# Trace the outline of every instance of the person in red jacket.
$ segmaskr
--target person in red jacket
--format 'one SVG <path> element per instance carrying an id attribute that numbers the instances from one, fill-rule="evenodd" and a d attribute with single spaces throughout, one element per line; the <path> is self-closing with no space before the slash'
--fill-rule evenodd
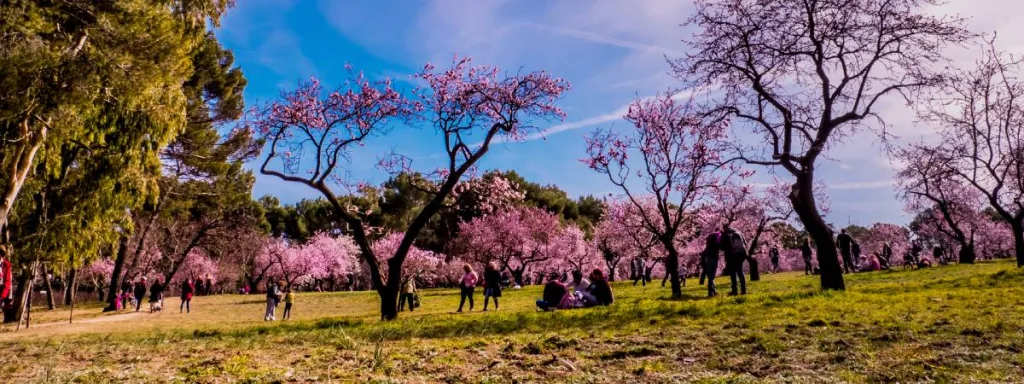
<path id="1" fill-rule="evenodd" d="M 190 314 L 190 302 L 195 292 L 195 288 L 194 284 L 191 279 L 187 279 L 182 283 L 181 292 L 181 303 L 179 313 L 186 311 Z"/>
<path id="2" fill-rule="evenodd" d="M 11 265 L 7 257 L 6 247 L 0 245 L 0 303 L 2 303 L 9 299 L 11 295 L 12 275 Z"/>

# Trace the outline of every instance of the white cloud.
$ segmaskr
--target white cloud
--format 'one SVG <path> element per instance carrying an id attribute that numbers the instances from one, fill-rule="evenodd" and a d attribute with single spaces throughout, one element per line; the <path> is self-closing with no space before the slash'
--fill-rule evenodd
<path id="1" fill-rule="evenodd" d="M 831 183 L 825 183 L 826 189 L 837 190 L 849 190 L 868 189 L 891 188 L 894 184 L 894 180 L 885 180 L 883 181 L 851 182 Z"/>

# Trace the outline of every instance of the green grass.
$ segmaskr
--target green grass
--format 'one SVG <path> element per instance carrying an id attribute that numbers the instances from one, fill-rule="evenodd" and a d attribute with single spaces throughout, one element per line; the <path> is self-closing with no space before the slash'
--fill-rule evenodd
<path id="1" fill-rule="evenodd" d="M 29 382 L 376 382 L 463 382 L 496 383 L 549 381 L 558 382 L 697 382 L 716 383 L 781 382 L 1019 382 L 1024 375 L 1024 272 L 1007 261 L 910 271 L 882 272 L 847 276 L 847 292 L 820 292 L 815 278 L 793 273 L 765 276 L 762 281 L 750 284 L 751 296 L 707 299 L 691 279 L 682 300 L 672 300 L 661 286 L 635 287 L 627 283 L 615 283 L 616 303 L 612 307 L 541 313 L 532 309 L 541 287 L 505 291 L 500 312 L 479 313 L 451 314 L 459 301 L 456 290 L 422 291 L 424 307 L 393 322 L 379 323 L 375 293 L 302 293 L 298 298 L 293 322 L 262 323 L 262 296 L 231 295 L 196 298 L 191 315 L 177 314 L 177 299 L 167 299 L 168 313 L 135 315 L 100 315 L 98 305 L 76 309 L 78 324 L 36 325 L 26 331 L 0 333 L 0 377 Z M 35 313 L 36 319 L 66 320 L 67 312 L 58 311 Z"/>

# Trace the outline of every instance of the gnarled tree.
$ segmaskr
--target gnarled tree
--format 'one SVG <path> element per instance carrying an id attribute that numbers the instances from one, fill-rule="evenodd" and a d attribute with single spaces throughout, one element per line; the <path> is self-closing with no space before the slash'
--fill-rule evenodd
<path id="1" fill-rule="evenodd" d="M 883 100 L 902 95 L 909 103 L 914 92 L 936 83 L 940 76 L 933 70 L 946 44 L 962 42 L 969 37 L 960 19 L 930 16 L 924 8 L 938 3 L 932 0 L 697 0 L 695 13 L 685 24 L 697 30 L 686 42 L 691 48 L 689 54 L 670 63 L 679 77 L 702 86 L 719 87 L 722 93 L 715 102 L 717 110 L 733 117 L 734 128 L 754 134 L 758 144 L 735 143 L 736 156 L 747 163 L 783 169 L 795 177 L 789 196 L 794 209 L 817 246 L 822 289 L 846 289 L 832 232 L 823 219 L 813 192 L 816 165 L 819 159 L 842 139 L 869 125 L 867 119 L 878 122 L 874 127 L 882 138 L 887 137 L 884 120 L 878 113 Z"/>

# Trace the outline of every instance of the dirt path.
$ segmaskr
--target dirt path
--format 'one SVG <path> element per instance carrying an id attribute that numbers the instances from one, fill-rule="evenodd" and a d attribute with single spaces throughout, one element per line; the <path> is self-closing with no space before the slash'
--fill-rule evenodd
<path id="1" fill-rule="evenodd" d="M 36 330 L 45 330 L 46 335 L 78 333 L 95 329 L 94 324 L 99 324 L 125 322 L 135 319 L 147 314 L 143 312 L 130 312 L 126 313 L 114 314 L 76 320 L 70 324 L 65 321 L 60 321 L 37 324 L 33 324 L 26 330 L 23 326 L 20 330 L 14 331 L 15 327 L 6 327 L 4 332 L 0 332 L 0 340 L 10 340 L 35 336 L 39 336 L 42 331 Z"/>

